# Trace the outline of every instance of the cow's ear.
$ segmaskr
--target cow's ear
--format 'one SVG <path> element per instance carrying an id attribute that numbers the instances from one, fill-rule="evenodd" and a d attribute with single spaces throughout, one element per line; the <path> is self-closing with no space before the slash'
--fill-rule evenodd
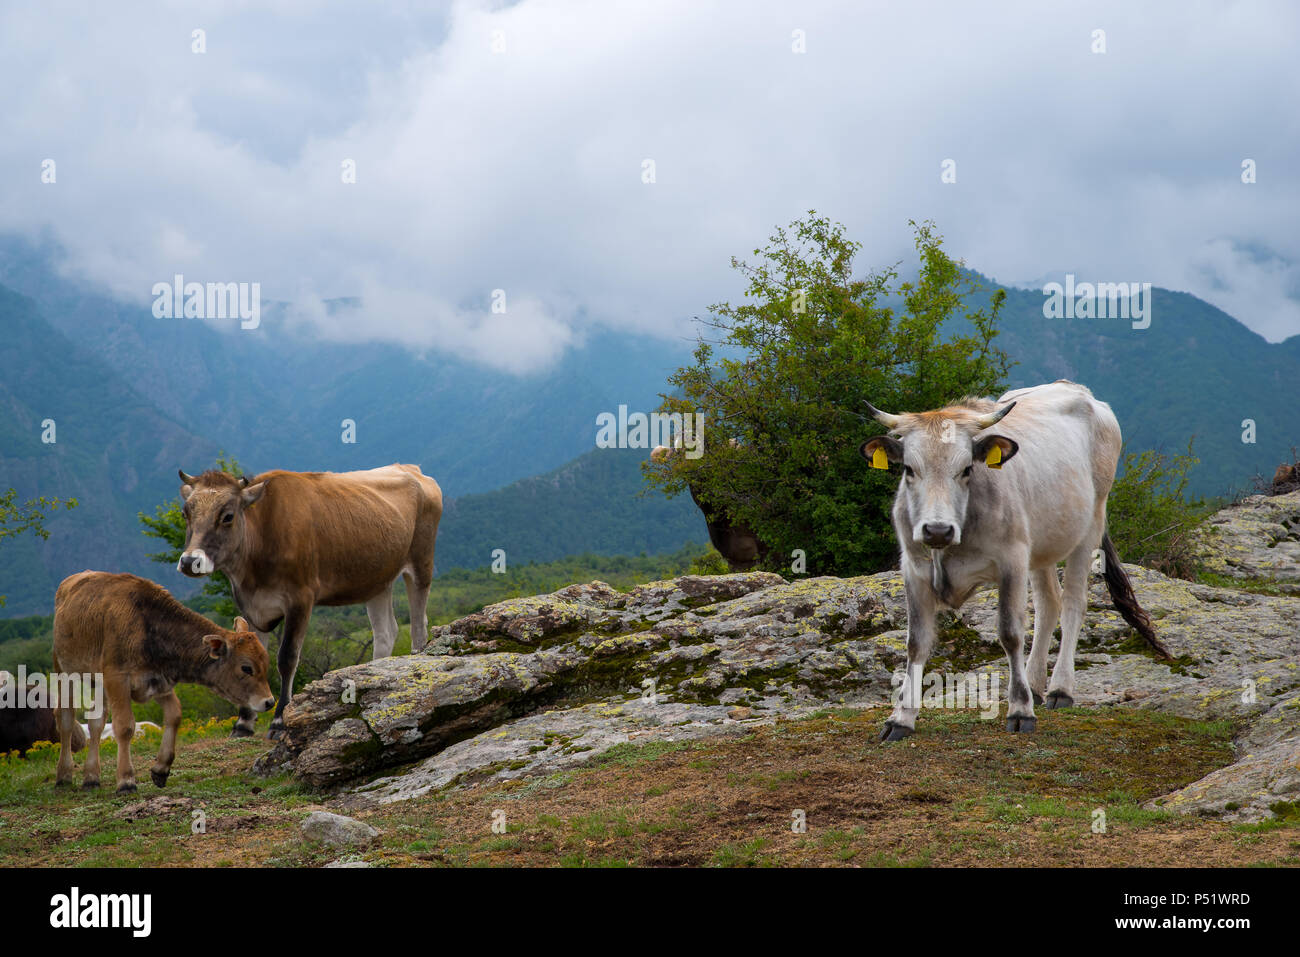
<path id="1" fill-rule="evenodd" d="M 874 468 L 887 469 L 890 462 L 897 463 L 902 461 L 903 455 L 903 450 L 901 442 L 889 436 L 877 436 L 864 443 L 859 450 L 863 458 Z"/>
<path id="2" fill-rule="evenodd" d="M 250 632 L 252 629 L 246 619 L 241 616 L 235 618 L 233 625 L 232 630 L 238 632 Z"/>
<path id="3" fill-rule="evenodd" d="M 982 461 L 991 468 L 999 469 L 1017 453 L 1019 446 L 1015 441 L 1000 435 L 986 435 L 973 444 L 973 459 Z"/>
<path id="4" fill-rule="evenodd" d="M 265 490 L 266 482 L 264 481 L 253 485 L 251 485 L 243 489 L 240 494 L 241 500 L 245 506 L 251 505 L 258 501 L 262 496 Z"/>
<path id="5" fill-rule="evenodd" d="M 209 654 L 212 659 L 220 659 L 225 656 L 228 650 L 228 645 L 226 639 L 219 635 L 211 634 L 204 637 L 204 642 L 208 645 Z"/>

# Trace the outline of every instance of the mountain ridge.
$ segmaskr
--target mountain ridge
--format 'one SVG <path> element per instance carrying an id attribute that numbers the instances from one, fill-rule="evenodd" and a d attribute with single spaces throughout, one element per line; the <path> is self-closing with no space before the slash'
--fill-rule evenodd
<path id="1" fill-rule="evenodd" d="M 441 484 L 449 504 L 439 545 L 439 567 L 490 563 L 492 547 L 505 547 L 509 561 L 550 560 L 577 551 L 613 552 L 668 551 L 705 538 L 703 525 L 686 496 L 671 502 L 641 494 L 640 452 L 593 449 L 597 414 L 623 405 L 652 410 L 671 370 L 690 361 L 693 344 L 592 330 L 548 372 L 518 377 L 381 343 L 336 344 L 284 329 L 282 306 L 269 307 L 259 330 L 221 332 L 197 320 L 164 320 L 57 276 L 37 251 L 0 241 L 0 409 L 0 486 L 16 486 L 22 500 L 40 494 L 80 498 L 81 508 L 51 518 L 49 542 L 27 537 L 7 541 L 0 555 L 0 593 L 9 595 L 8 615 L 48 611 L 57 581 L 90 565 L 153 575 L 161 570 L 144 556 L 158 545 L 141 534 L 136 515 L 176 496 L 176 468 L 199 471 L 224 450 L 251 473 L 272 468 L 344 470 L 415 461 Z M 1009 388 L 1066 378 L 1082 382 L 1116 409 L 1130 450 L 1182 451 L 1193 434 L 1202 464 L 1193 474 L 1192 491 L 1210 493 L 1245 489 L 1255 474 L 1268 474 L 1300 439 L 1292 395 L 1300 360 L 1300 335 L 1272 344 L 1226 313 L 1188 293 L 1152 290 L 1152 327 L 1135 331 L 1127 321 L 1045 319 L 1042 291 L 1004 286 L 1008 294 L 996 343 L 1018 361 L 1008 376 Z M 40 422 L 55 418 L 59 440 L 51 447 L 39 442 Z M 968 303 L 984 302 L 994 285 L 976 272 L 968 274 L 983 286 Z M 344 418 L 356 422 L 357 443 L 342 442 Z M 1245 420 L 1255 421 L 1256 443 L 1242 443 Z M 165 584 L 186 595 L 189 583 L 178 578 Z M 965 319 L 955 318 L 947 330 L 960 331 Z"/>

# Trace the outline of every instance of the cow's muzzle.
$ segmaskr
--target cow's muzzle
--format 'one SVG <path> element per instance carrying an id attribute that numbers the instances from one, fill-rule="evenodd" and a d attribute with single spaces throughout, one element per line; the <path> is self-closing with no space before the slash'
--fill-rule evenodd
<path id="1" fill-rule="evenodd" d="M 181 572 L 190 577 L 201 577 L 211 574 L 215 568 L 214 564 L 202 549 L 195 549 L 181 555 L 177 568 Z"/>
<path id="2" fill-rule="evenodd" d="M 922 527 L 922 539 L 924 544 L 932 548 L 943 548 L 953 543 L 957 529 L 953 525 L 946 523 L 925 523 Z"/>

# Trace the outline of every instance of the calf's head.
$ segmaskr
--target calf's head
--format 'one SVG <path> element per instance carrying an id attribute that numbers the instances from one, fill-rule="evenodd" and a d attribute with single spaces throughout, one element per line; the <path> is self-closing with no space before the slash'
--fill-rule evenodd
<path id="1" fill-rule="evenodd" d="M 178 472 L 182 482 L 180 493 L 186 525 L 186 539 L 177 568 L 188 577 L 206 576 L 219 568 L 229 568 L 241 554 L 245 538 L 245 510 L 259 500 L 265 489 L 265 482 L 249 486 L 247 478 L 237 478 L 221 471 L 207 471 L 197 478 L 182 471 Z"/>
<path id="2" fill-rule="evenodd" d="M 1009 438 L 984 431 L 997 423 L 1015 406 L 1015 402 L 988 412 L 962 405 L 921 413 L 892 415 L 867 404 L 876 419 L 891 430 L 889 435 L 872 438 L 860 447 L 861 454 L 873 467 L 887 468 L 889 463 L 900 464 L 903 476 L 899 491 L 912 524 L 910 531 L 913 542 L 940 549 L 960 543 L 970 500 L 970 482 L 977 466 L 998 469 L 1018 452 L 1018 444 Z"/>
<path id="3" fill-rule="evenodd" d="M 247 707 L 258 712 L 269 710 L 276 703 L 267 680 L 269 661 L 268 652 L 243 617 L 235 619 L 233 631 L 206 635 L 203 640 L 207 647 L 209 662 L 205 675 L 207 685 L 234 704 Z"/>

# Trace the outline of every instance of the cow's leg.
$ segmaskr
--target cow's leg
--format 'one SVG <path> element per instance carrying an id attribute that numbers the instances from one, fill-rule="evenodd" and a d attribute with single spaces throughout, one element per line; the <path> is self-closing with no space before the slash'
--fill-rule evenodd
<path id="1" fill-rule="evenodd" d="M 73 709 L 60 706 L 56 714 L 60 740 L 60 753 L 56 773 L 56 786 L 66 786 L 72 783 L 75 769 L 73 755 L 74 753 L 72 743 L 76 721 Z"/>
<path id="2" fill-rule="evenodd" d="M 274 717 L 269 730 L 268 737 L 279 738 L 284 732 L 283 712 L 291 701 L 294 678 L 312 609 L 310 604 L 292 606 L 285 615 L 281 641 L 278 654 L 278 666 L 281 682 L 281 690 Z"/>
<path id="3" fill-rule="evenodd" d="M 420 579 L 410 573 L 405 573 L 404 577 L 410 609 L 410 624 L 412 651 L 417 653 L 423 651 L 428 642 L 427 604 L 431 583 L 429 579 Z"/>
<path id="4" fill-rule="evenodd" d="M 75 770 L 72 747 L 73 729 L 75 722 L 75 713 L 60 694 L 55 704 L 55 717 L 60 739 L 60 753 L 56 771 L 55 787 L 71 784 Z M 52 676 L 58 676 L 62 674 L 57 655 L 53 655 L 52 664 Z"/>
<path id="5" fill-rule="evenodd" d="M 238 710 L 238 718 L 231 731 L 231 737 L 245 737 L 252 736 L 255 732 L 256 713 L 245 706 L 240 706 Z"/>
<path id="6" fill-rule="evenodd" d="M 1071 707 L 1074 703 L 1075 677 L 1074 664 L 1077 642 L 1085 616 L 1087 597 L 1087 580 L 1091 565 L 1092 547 L 1079 547 L 1067 559 L 1064 576 L 1064 589 L 1061 625 L 1062 638 L 1045 703 L 1048 708 Z"/>
<path id="7" fill-rule="evenodd" d="M 87 755 L 83 771 L 83 788 L 96 788 L 100 786 L 101 769 L 100 760 L 100 749 L 104 727 L 108 717 L 110 700 L 107 693 L 107 678 L 99 684 L 97 698 L 87 703 L 86 713 L 88 746 Z M 92 716 L 96 711 L 98 715 Z"/>
<path id="8" fill-rule="evenodd" d="M 1027 665 L 1027 674 L 1031 692 L 1035 704 L 1042 704 L 1046 691 L 1048 672 L 1048 660 L 1053 634 L 1059 619 L 1061 608 L 1060 585 L 1054 565 L 1032 571 L 1032 585 L 1034 609 L 1034 638 Z"/>
<path id="9" fill-rule="evenodd" d="M 392 604 L 393 600 L 393 583 L 388 588 L 366 603 L 366 611 L 372 627 L 373 641 L 373 659 L 380 659 L 391 655 L 397 636 L 398 631 L 396 619 Z"/>
<path id="10" fill-rule="evenodd" d="M 999 640 L 1007 656 L 1010 673 L 1010 687 L 1008 693 L 1007 730 L 1015 732 L 1029 732 L 1035 730 L 1036 725 L 1031 694 L 1025 668 L 1023 652 L 1028 595 L 1028 562 L 1022 561 L 1013 564 L 1001 574 L 999 589 Z"/>
<path id="11" fill-rule="evenodd" d="M 56 786 L 66 786 L 72 783 L 75 769 L 73 755 L 73 739 L 76 723 L 75 709 L 63 701 L 62 694 L 55 710 L 56 722 L 58 728 L 60 741 L 60 753 L 56 773 Z M 54 674 L 60 674 L 56 660 L 54 667 Z"/>
<path id="12" fill-rule="evenodd" d="M 163 716 L 163 732 L 161 746 L 150 773 L 153 783 L 160 788 L 165 786 L 174 760 L 176 739 L 182 713 L 181 704 L 174 691 L 158 699 L 162 708 Z"/>
<path id="13" fill-rule="evenodd" d="M 119 794 L 133 792 L 137 790 L 130 750 L 135 728 L 135 720 L 131 705 L 129 685 L 125 680 L 111 682 L 105 681 L 105 688 L 113 720 L 113 735 L 118 747 L 117 762 L 117 790 Z"/>
<path id="14" fill-rule="evenodd" d="M 255 732 L 256 713 L 246 706 L 241 705 L 238 710 L 238 719 L 232 729 L 231 737 L 246 737 L 253 736 Z M 255 630 L 255 633 L 264 647 L 269 647 L 270 640 L 274 633 Z"/>
<path id="15" fill-rule="evenodd" d="M 880 735 L 881 741 L 896 741 L 913 734 L 920 707 L 922 672 L 930 654 L 935 640 L 937 610 L 934 593 L 928 581 L 915 576 L 907 576 L 906 590 L 908 621 L 907 668 L 895 706 Z"/>

